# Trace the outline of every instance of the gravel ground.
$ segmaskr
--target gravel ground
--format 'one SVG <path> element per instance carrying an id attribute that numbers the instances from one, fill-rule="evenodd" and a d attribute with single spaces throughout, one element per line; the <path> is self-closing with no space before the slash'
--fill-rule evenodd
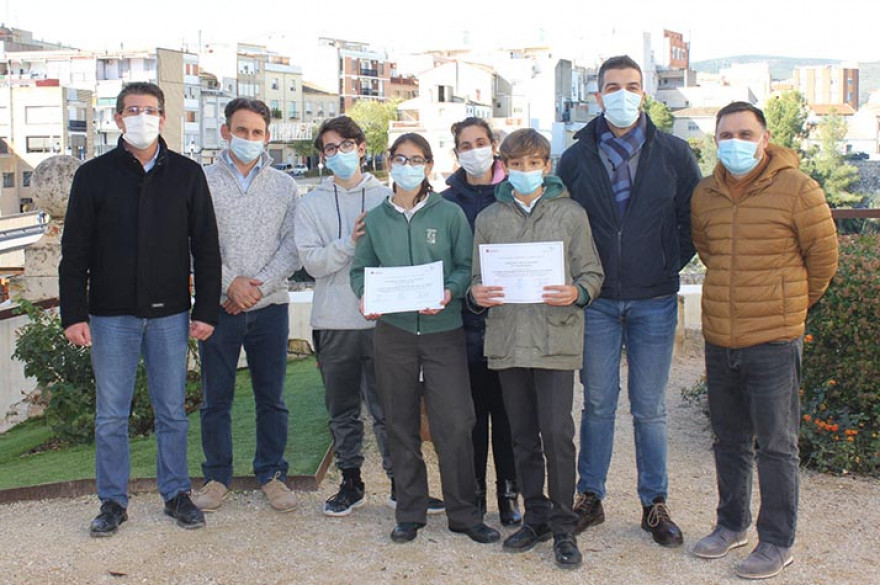
<path id="1" fill-rule="evenodd" d="M 692 544 L 712 528 L 715 502 L 714 472 L 707 421 L 697 409 L 682 402 L 679 389 L 691 386 L 703 372 L 701 352 L 692 349 L 674 362 L 668 393 L 669 426 L 670 510 L 686 535 L 683 549 L 660 548 L 639 528 L 640 508 L 635 492 L 635 469 L 631 421 L 624 398 L 618 415 L 616 444 L 605 503 L 606 523 L 590 529 L 579 538 L 585 564 L 578 572 L 564 572 L 554 568 L 550 542 L 522 555 L 504 554 L 499 544 L 481 545 L 446 530 L 445 516 L 433 516 L 414 543 L 394 545 L 388 537 L 395 520 L 386 503 L 389 485 L 379 465 L 374 443 L 368 443 L 368 463 L 364 469 L 369 501 L 347 518 L 324 518 L 320 503 L 335 491 L 338 475 L 331 471 L 318 492 L 301 494 L 299 509 L 284 515 L 270 510 L 260 492 L 235 492 L 219 512 L 209 515 L 207 529 L 184 532 L 162 513 L 161 501 L 155 493 L 133 497 L 129 510 L 130 520 L 113 539 L 91 539 L 86 528 L 99 509 L 96 497 L 0 505 L 0 584 L 123 584 L 148 583 L 217 584 L 477 583 L 496 584 L 686 584 L 743 583 L 732 573 L 733 564 L 744 557 L 752 547 L 739 548 L 723 559 L 707 561 L 686 554 Z M 777 585 L 826 583 L 880 585 L 880 481 L 802 473 L 799 533 L 794 564 L 772 582 Z M 426 449 L 433 494 L 440 494 L 435 457 L 429 445 Z M 491 495 L 488 523 L 499 526 Z M 580 400 L 575 399 L 575 416 L 580 417 Z"/>

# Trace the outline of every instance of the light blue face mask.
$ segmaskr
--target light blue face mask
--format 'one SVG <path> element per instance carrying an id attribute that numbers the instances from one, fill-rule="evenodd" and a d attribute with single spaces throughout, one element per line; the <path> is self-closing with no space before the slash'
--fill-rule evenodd
<path id="1" fill-rule="evenodd" d="M 326 165 L 334 174 L 343 180 L 349 179 L 354 175 L 360 164 L 360 158 L 357 147 L 351 151 L 346 153 L 339 151 L 333 156 L 325 159 Z"/>
<path id="2" fill-rule="evenodd" d="M 634 124 L 639 118 L 642 95 L 628 91 L 624 89 L 619 90 L 602 96 L 602 100 L 604 105 L 604 114 L 607 121 L 618 128 L 628 128 Z"/>
<path id="3" fill-rule="evenodd" d="M 415 166 L 407 164 L 403 165 L 392 165 L 391 170 L 391 175 L 394 182 L 406 191 L 412 191 L 418 188 L 425 178 L 425 165 L 419 165 Z"/>
<path id="4" fill-rule="evenodd" d="M 758 143 L 733 138 L 719 141 L 717 149 L 717 157 L 727 170 L 734 175 L 740 176 L 745 175 L 752 171 L 758 164 L 761 160 L 755 157 L 757 150 Z"/>
<path id="5" fill-rule="evenodd" d="M 522 195 L 531 195 L 543 186 L 543 171 L 539 169 L 537 170 L 525 172 L 516 170 L 509 170 L 508 179 L 515 191 Z"/>
<path id="6" fill-rule="evenodd" d="M 261 141 L 250 141 L 233 135 L 229 144 L 230 150 L 238 160 L 245 164 L 249 164 L 262 154 L 265 144 Z"/>

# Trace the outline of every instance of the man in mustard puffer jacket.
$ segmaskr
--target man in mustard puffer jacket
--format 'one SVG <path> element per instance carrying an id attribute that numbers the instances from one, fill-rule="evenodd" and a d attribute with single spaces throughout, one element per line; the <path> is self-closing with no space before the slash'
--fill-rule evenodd
<path id="1" fill-rule="evenodd" d="M 715 133 L 719 162 L 713 175 L 702 180 L 694 192 L 691 205 L 693 241 L 707 269 L 702 298 L 703 322 L 710 416 L 716 438 L 714 446 L 719 497 L 715 530 L 694 545 L 694 555 L 705 558 L 722 558 L 729 550 L 746 544 L 746 532 L 751 522 L 750 503 L 755 437 L 761 506 L 757 524 L 758 546 L 735 570 L 740 577 L 757 579 L 773 577 L 791 562 L 798 506 L 798 439 L 801 357 L 807 312 L 826 290 L 836 270 L 838 254 L 835 227 L 820 185 L 798 170 L 798 156 L 791 150 L 770 144 L 763 111 L 745 102 L 733 102 L 717 112 Z"/>

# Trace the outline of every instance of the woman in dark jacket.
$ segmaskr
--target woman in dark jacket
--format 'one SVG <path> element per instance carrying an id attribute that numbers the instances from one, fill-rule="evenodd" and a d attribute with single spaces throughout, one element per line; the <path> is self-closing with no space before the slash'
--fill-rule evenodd
<path id="1" fill-rule="evenodd" d="M 516 478 L 510 427 L 502 398 L 501 388 L 497 372 L 488 369 L 483 350 L 486 310 L 478 306 L 466 297 L 462 312 L 468 351 L 468 364 L 472 395 L 477 419 L 472 435 L 476 476 L 478 483 L 478 505 L 482 513 L 486 513 L 486 475 L 491 417 L 492 449 L 496 472 L 496 490 L 500 520 L 503 525 L 518 525 L 522 519 L 517 503 L 518 489 Z M 460 167 L 447 181 L 449 188 L 441 194 L 447 199 L 459 205 L 464 210 L 473 231 L 476 216 L 495 201 L 494 192 L 496 185 L 506 178 L 500 162 L 496 158 L 498 144 L 490 125 L 484 120 L 473 116 L 454 124 L 451 129 L 455 142 L 455 151 Z"/>

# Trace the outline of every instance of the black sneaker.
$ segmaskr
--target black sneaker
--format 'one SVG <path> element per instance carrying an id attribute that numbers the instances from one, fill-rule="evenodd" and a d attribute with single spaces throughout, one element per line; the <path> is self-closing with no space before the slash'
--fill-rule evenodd
<path id="1" fill-rule="evenodd" d="M 446 509 L 444 501 L 429 495 L 426 513 L 429 515 L 435 515 L 444 513 Z M 391 492 L 388 500 L 388 504 L 392 509 L 396 510 L 397 506 L 395 481 L 392 478 L 391 483 Z"/>
<path id="2" fill-rule="evenodd" d="M 397 524 L 391 533 L 391 541 L 398 543 L 404 543 L 414 540 L 417 536 L 418 530 L 424 527 L 425 523 L 413 522 L 402 522 Z"/>
<path id="3" fill-rule="evenodd" d="M 663 497 L 656 497 L 651 506 L 643 506 L 643 513 L 641 526 L 643 530 L 652 534 L 653 540 L 662 546 L 673 547 L 681 546 L 683 543 L 683 535 L 680 529 L 672 520 Z"/>
<path id="4" fill-rule="evenodd" d="M 325 501 L 323 508 L 323 513 L 328 516 L 339 517 L 350 515 L 353 509 L 362 506 L 365 502 L 365 487 L 363 482 L 356 481 L 353 477 L 348 477 L 344 476 L 337 493 Z"/>
<path id="5" fill-rule="evenodd" d="M 126 509 L 114 501 L 109 500 L 102 502 L 99 514 L 91 523 L 89 531 L 91 537 L 107 537 L 111 536 L 117 532 L 119 526 L 128 519 Z"/>
<path id="6" fill-rule="evenodd" d="M 600 524 L 606 520 L 602 503 L 594 493 L 590 492 L 578 493 L 573 510 L 579 515 L 574 534 L 577 535 L 583 532 L 586 528 Z"/>
<path id="7" fill-rule="evenodd" d="M 164 513 L 169 516 L 175 519 L 178 526 L 187 529 L 195 529 L 204 527 L 206 523 L 203 512 L 197 508 L 191 500 L 188 492 L 181 492 L 165 502 Z"/>

